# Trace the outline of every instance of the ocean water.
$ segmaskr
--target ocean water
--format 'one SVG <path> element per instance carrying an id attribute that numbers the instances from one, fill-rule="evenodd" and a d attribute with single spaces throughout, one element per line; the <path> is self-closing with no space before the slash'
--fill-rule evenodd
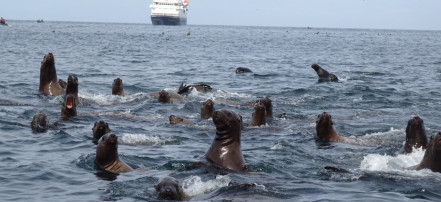
<path id="1" fill-rule="evenodd" d="M 312 201 L 325 200 L 348 201 L 386 201 L 441 200 L 441 174 L 427 170 L 415 171 L 408 168 L 418 164 L 425 152 L 420 149 L 409 155 L 397 155 L 404 142 L 407 121 L 417 115 L 423 119 L 428 137 L 440 130 L 441 116 L 441 31 L 436 31 L 296 28 L 280 27 L 202 26 L 153 26 L 146 24 L 127 24 L 93 23 L 10 21 L 9 27 L 0 27 L 0 197 L 2 201 L 93 201 L 106 200 L 129 201 L 156 201 L 154 185 L 162 176 L 172 176 L 178 179 L 192 200 L 273 201 Z M 216 103 L 216 99 L 250 102 L 267 96 L 272 99 L 275 118 L 263 126 L 250 128 L 242 132 L 242 151 L 250 172 L 221 175 L 207 172 L 203 169 L 189 169 L 188 165 L 202 160 L 213 139 L 216 130 L 211 120 L 200 120 L 200 104 L 209 98 L 214 99 L 216 109 L 230 109 L 243 116 L 245 126 L 250 123 L 252 107 Z M 50 52 L 54 54 L 58 78 L 66 80 L 69 74 L 75 74 L 79 81 L 79 96 L 84 104 L 77 107 L 78 116 L 67 120 L 60 119 L 62 96 L 43 96 L 38 93 L 40 63 L 44 55 Z M 118 175 L 109 175 L 98 168 L 95 162 L 95 146 L 92 142 L 92 128 L 96 120 L 105 120 L 119 139 L 119 154 L 135 171 Z M 208 83 L 214 90 L 208 93 L 192 92 L 185 99 L 174 104 L 160 104 L 148 94 L 164 89 L 176 91 L 181 83 Z M 317 115 L 325 111 L 332 115 L 336 132 L 348 139 L 350 144 L 320 142 L 315 139 L 315 122 Z M 34 134 L 30 127 L 31 118 L 39 111 L 45 112 L 56 126 L 44 133 Z M 318 82 L 316 72 L 309 66 L 315 62 L 340 78 L 340 82 Z M 123 80 L 126 97 L 111 96 L 111 84 L 117 76 Z M 170 125 L 167 117 L 172 114 L 182 116 L 193 122 L 193 126 Z M 325 170 L 324 166 L 335 166 L 347 169 L 351 173 L 338 173 Z M 239 65 L 253 70 L 252 74 L 234 74 Z M 252 187 L 232 187 L 228 184 L 256 184 Z M 287 118 L 277 118 L 285 112 Z"/>

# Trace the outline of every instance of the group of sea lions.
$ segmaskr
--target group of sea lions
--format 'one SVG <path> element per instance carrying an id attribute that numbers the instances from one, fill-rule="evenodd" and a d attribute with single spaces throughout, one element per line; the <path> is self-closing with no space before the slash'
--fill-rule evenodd
<path id="1" fill-rule="evenodd" d="M 421 148 L 426 150 L 423 158 L 419 164 L 417 165 L 416 170 L 426 169 L 430 169 L 434 172 L 441 172 L 441 132 L 437 132 L 436 134 L 432 135 L 428 143 L 423 121 L 420 117 L 416 116 L 409 120 L 406 129 L 406 134 L 405 143 L 399 152 L 401 154 L 405 154 L 412 153 L 413 149 Z M 324 141 L 333 142 L 345 142 L 345 138 L 339 135 L 336 131 L 333 126 L 332 116 L 324 111 L 323 113 L 318 115 L 316 122 L 316 132 L 317 138 Z M 325 169 L 335 170 L 337 168 L 329 167 Z"/>
<path id="2" fill-rule="evenodd" d="M 201 119 L 211 119 L 216 129 L 216 133 L 211 145 L 205 154 L 205 158 L 210 165 L 229 171 L 238 172 L 248 171 L 241 149 L 241 132 L 244 128 L 242 116 L 230 110 L 215 110 L 213 100 L 208 99 L 201 105 Z M 64 100 L 61 109 L 61 117 L 68 118 L 77 115 L 76 106 L 82 102 L 78 97 L 78 78 L 70 74 L 66 82 L 57 78 L 53 53 L 48 53 L 41 62 L 39 92 L 45 95 L 64 96 Z M 416 169 L 418 170 L 428 168 L 435 172 L 441 172 L 441 132 L 432 136 L 428 143 L 422 119 L 415 117 L 408 122 L 406 130 L 406 142 L 400 153 L 411 153 L 412 149 L 421 147 L 426 150 L 423 159 Z M 104 170 L 114 173 L 122 173 L 131 171 L 134 169 L 120 159 L 118 153 L 118 137 L 111 132 L 108 123 L 102 121 L 96 121 L 92 129 L 93 133 L 93 141 L 96 145 L 96 163 Z M 270 98 L 266 97 L 255 102 L 243 103 L 239 105 L 255 107 L 251 117 L 250 127 L 265 125 L 268 119 L 273 119 L 273 106 Z M 159 198 L 175 200 L 188 200 L 189 198 L 183 191 L 177 180 L 171 177 L 160 178 L 155 188 Z M 200 92 L 207 92 L 213 90 L 208 84 L 192 84 L 186 85 L 182 83 L 176 93 L 163 90 L 159 92 L 151 93 L 162 103 L 175 103 L 175 100 L 181 100 L 194 89 Z M 339 135 L 334 128 L 331 114 L 324 112 L 318 116 L 316 123 L 316 134 L 318 139 L 325 141 L 345 142 L 345 138 Z M 30 123 L 34 132 L 43 132 L 52 126 L 43 112 L 38 112 Z M 317 64 L 310 65 L 316 72 L 320 81 L 338 81 L 337 76 L 326 71 Z M 112 95 L 125 96 L 122 79 L 116 78 L 112 85 Z M 169 124 L 177 124 L 192 125 L 187 119 L 173 115 L 169 115 Z M 236 74 L 253 72 L 248 68 L 240 67 L 235 70 Z"/>
<path id="3" fill-rule="evenodd" d="M 412 153 L 414 148 L 421 148 L 426 150 L 423 158 L 416 168 L 416 170 L 429 169 L 435 172 L 441 172 L 441 131 L 431 136 L 430 140 L 428 143 L 423 121 L 418 115 L 409 120 L 406 129 L 406 134 L 405 143 L 399 153 L 404 154 Z M 330 114 L 324 112 L 318 115 L 316 122 L 316 135 L 320 140 L 332 142 L 345 142 L 345 138 L 339 135 L 334 128 L 332 118 Z M 317 64 L 312 64 L 311 66 L 316 72 L 319 78 L 319 81 L 339 81 L 338 77 L 334 74 L 328 72 Z M 332 171 L 336 168 L 330 167 Z"/>

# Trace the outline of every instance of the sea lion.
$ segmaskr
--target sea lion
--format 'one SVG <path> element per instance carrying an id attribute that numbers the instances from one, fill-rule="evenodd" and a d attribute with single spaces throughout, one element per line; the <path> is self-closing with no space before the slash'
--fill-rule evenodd
<path id="1" fill-rule="evenodd" d="M 208 161 L 219 167 L 228 169 L 234 171 L 243 171 L 247 170 L 241 150 L 241 121 L 240 117 L 235 112 L 227 110 L 221 110 L 213 112 L 213 122 L 216 128 L 216 134 L 210 147 L 205 156 Z"/>
<path id="2" fill-rule="evenodd" d="M 273 111 L 272 100 L 270 98 L 266 97 L 260 100 L 260 102 L 265 106 L 266 114 L 266 118 L 271 118 L 269 119 L 273 118 Z"/>
<path id="3" fill-rule="evenodd" d="M 255 105 L 255 109 L 252 115 L 250 126 L 258 126 L 265 125 L 266 123 L 266 109 L 262 102 L 260 102 Z"/>
<path id="4" fill-rule="evenodd" d="M 112 85 L 112 95 L 125 96 L 124 89 L 123 91 L 123 86 L 122 79 L 118 78 L 117 78 L 115 79 L 114 80 L 114 81 Z"/>
<path id="5" fill-rule="evenodd" d="M 60 95 L 65 94 L 65 92 L 58 82 L 55 66 L 54 57 L 52 53 L 47 53 L 49 54 L 45 55 L 43 60 L 41 63 L 40 71 L 40 75 L 39 92 L 40 92 L 46 95 L 52 95 L 56 96 Z"/>
<path id="6" fill-rule="evenodd" d="M 408 122 L 406 129 L 406 139 L 405 143 L 403 147 L 400 151 L 401 154 L 410 153 L 412 153 L 413 148 L 417 148 L 421 147 L 426 150 L 427 144 L 427 138 L 423 121 L 420 117 L 416 116 L 411 119 Z"/>
<path id="7" fill-rule="evenodd" d="M 77 115 L 76 106 L 75 96 L 72 94 L 67 94 L 64 99 L 63 106 L 62 104 L 61 111 L 61 116 L 64 118 L 72 117 Z"/>
<path id="8" fill-rule="evenodd" d="M 78 80 L 77 76 L 73 75 L 69 75 L 67 81 L 66 90 L 66 95 L 69 94 L 70 94 L 74 95 L 76 104 L 79 105 L 80 103 L 80 101 L 78 95 Z"/>
<path id="9" fill-rule="evenodd" d="M 430 169 L 434 172 L 441 172 L 441 132 L 439 132 L 434 135 L 432 135 L 428 144 L 423 158 L 419 165 L 417 166 L 416 170 L 426 169 Z"/>
<path id="10" fill-rule="evenodd" d="M 206 84 L 196 84 L 184 85 L 182 82 L 179 88 L 177 93 L 181 95 L 190 93 L 192 89 L 195 89 L 200 92 L 208 92 L 212 90 L 211 86 L 210 86 Z"/>
<path id="11" fill-rule="evenodd" d="M 93 141 L 96 145 L 97 144 L 99 139 L 104 135 L 111 132 L 111 131 L 109 127 L 108 123 L 102 120 L 98 121 L 96 121 L 92 129 L 93 133 Z"/>
<path id="12" fill-rule="evenodd" d="M 60 86 L 64 89 L 66 88 L 67 84 L 67 82 L 61 79 L 59 79 L 58 82 Z"/>
<path id="13" fill-rule="evenodd" d="M 206 100 L 208 101 L 203 102 L 203 106 L 201 108 L 201 118 L 204 119 L 208 119 L 212 117 L 214 110 L 214 104 L 212 100 L 210 99 Z"/>
<path id="14" fill-rule="evenodd" d="M 183 189 L 178 180 L 172 177 L 166 177 L 160 178 L 155 186 L 156 194 L 159 199 L 181 201 L 188 200 L 191 198 L 186 194 L 185 194 Z"/>
<path id="15" fill-rule="evenodd" d="M 169 123 L 173 125 L 176 124 L 191 125 L 192 125 L 192 123 L 186 119 L 184 118 L 173 115 L 170 115 L 169 118 Z"/>
<path id="16" fill-rule="evenodd" d="M 242 67 L 238 67 L 235 71 L 236 74 L 243 73 L 252 73 L 252 71 L 248 68 Z"/>
<path id="17" fill-rule="evenodd" d="M 119 158 L 118 151 L 118 139 L 116 135 L 111 133 L 109 133 L 104 135 L 99 139 L 98 144 L 96 150 L 96 161 L 101 168 L 109 172 L 116 173 L 123 173 L 128 172 L 133 170 L 132 168 Z"/>
<path id="18" fill-rule="evenodd" d="M 339 80 L 337 76 L 331 73 L 330 73 L 321 67 L 317 64 L 312 64 L 311 67 L 312 68 L 315 70 L 319 78 L 319 81 L 337 81 Z"/>
<path id="19" fill-rule="evenodd" d="M 317 137 L 322 140 L 327 141 L 343 142 L 344 138 L 338 135 L 334 128 L 333 127 L 332 116 L 326 113 L 326 112 L 322 112 L 324 113 L 318 115 L 318 117 L 316 121 L 316 129 Z"/>
<path id="20" fill-rule="evenodd" d="M 47 116 L 44 112 L 41 111 L 36 114 L 35 114 L 31 123 L 31 127 L 33 132 L 36 133 L 41 133 L 46 132 L 49 127 L 50 127 Z"/>

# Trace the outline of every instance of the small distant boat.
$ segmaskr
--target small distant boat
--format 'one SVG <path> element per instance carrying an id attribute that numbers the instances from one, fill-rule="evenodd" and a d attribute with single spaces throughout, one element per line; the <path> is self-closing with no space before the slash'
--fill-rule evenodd
<path id="1" fill-rule="evenodd" d="M 38 18 L 37 23 L 43 23 L 45 21 L 43 19 L 39 19 Z"/>
<path id="2" fill-rule="evenodd" d="M 8 24 L 7 24 L 5 19 L 2 17 L 1 17 L 0 21 L 0 25 L 3 25 L 8 26 Z"/>

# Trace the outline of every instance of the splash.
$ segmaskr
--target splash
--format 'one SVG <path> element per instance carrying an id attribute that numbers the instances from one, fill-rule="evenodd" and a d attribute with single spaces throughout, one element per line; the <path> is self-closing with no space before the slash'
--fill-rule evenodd
<path id="1" fill-rule="evenodd" d="M 275 145 L 271 147 L 271 150 L 280 150 L 284 149 L 284 146 L 280 143 L 279 143 L 275 144 Z"/>
<path id="2" fill-rule="evenodd" d="M 367 171 L 398 172 L 406 172 L 410 171 L 417 172 L 412 169 L 413 166 L 418 165 L 421 161 L 424 155 L 425 150 L 419 148 L 414 150 L 411 154 L 400 154 L 396 156 L 383 155 L 377 154 L 370 154 L 364 157 L 361 163 L 360 168 L 362 170 Z"/>
<path id="3" fill-rule="evenodd" d="M 119 103 L 134 102 L 132 101 L 143 99 L 147 99 L 151 97 L 152 96 L 148 93 L 137 93 L 124 96 L 118 96 L 110 94 L 96 94 L 90 93 L 86 91 L 80 91 L 79 93 L 79 97 L 92 102 L 96 103 L 100 105 L 111 105 Z"/>
<path id="4" fill-rule="evenodd" d="M 216 179 L 210 180 L 203 182 L 201 178 L 198 176 L 191 176 L 183 181 L 183 188 L 185 192 L 186 193 L 191 196 L 193 196 L 209 192 L 219 188 L 228 186 L 231 181 L 230 177 L 228 176 L 224 176 L 218 175 L 220 176 L 216 176 Z"/>
<path id="5" fill-rule="evenodd" d="M 155 135 L 150 136 L 143 134 L 134 134 L 124 133 L 120 139 L 119 138 L 119 143 L 123 144 L 136 145 L 145 145 L 154 146 L 163 145 L 167 143 L 167 142 L 171 142 L 176 141 L 176 140 L 170 137 L 171 138 L 165 138 L 165 139 Z"/>

